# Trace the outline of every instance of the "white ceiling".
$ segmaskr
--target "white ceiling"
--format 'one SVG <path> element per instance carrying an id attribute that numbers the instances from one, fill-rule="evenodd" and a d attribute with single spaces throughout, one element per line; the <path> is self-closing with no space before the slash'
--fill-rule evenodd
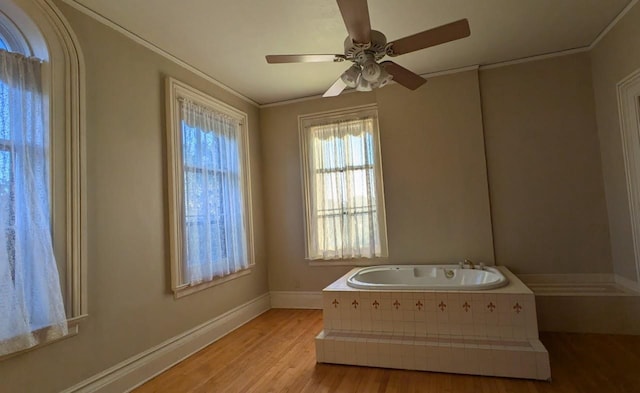
<path id="1" fill-rule="evenodd" d="M 264 57 L 268 54 L 342 53 L 344 40 L 347 34 L 335 0 L 74 0 L 205 73 L 239 93 L 261 104 L 266 104 L 323 93 L 350 63 L 267 64 Z M 393 60 L 419 74 L 428 73 L 479 64 L 489 64 L 588 46 L 632 0 L 368 0 L 372 28 L 383 32 L 390 41 L 466 17 L 471 26 L 471 37 L 398 57 Z"/>

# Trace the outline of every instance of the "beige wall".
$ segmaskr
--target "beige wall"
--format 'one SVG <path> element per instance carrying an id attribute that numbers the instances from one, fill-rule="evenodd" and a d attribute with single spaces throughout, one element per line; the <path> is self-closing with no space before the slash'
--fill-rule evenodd
<path id="1" fill-rule="evenodd" d="M 297 120 L 297 115 L 372 103 L 378 103 L 389 247 L 389 258 L 382 263 L 425 263 L 452 262 L 466 258 L 493 264 L 493 251 L 477 72 L 473 71 L 431 79 L 426 86 L 413 93 L 395 84 L 368 94 L 347 94 L 334 99 L 319 99 L 263 109 L 261 113 L 263 172 L 265 204 L 266 241 L 268 245 L 270 290 L 319 290 L 347 271 L 349 267 L 311 267 L 304 259 L 303 214 Z"/>
<path id="2" fill-rule="evenodd" d="M 634 256 L 629 207 L 626 185 L 618 111 L 616 84 L 640 67 L 640 5 L 635 5 L 630 11 L 596 46 L 591 52 L 599 138 L 601 147 L 602 165 L 610 226 L 612 255 L 615 272 L 631 280 L 637 280 Z"/>
<path id="3" fill-rule="evenodd" d="M 481 71 L 480 75 L 494 235 L 497 264 L 509 266 L 514 272 L 533 273 L 607 273 L 612 272 L 607 217 L 598 143 L 589 54 L 583 53 Z"/>
<path id="4" fill-rule="evenodd" d="M 120 34 L 61 3 L 57 3 L 79 38 L 86 62 L 87 120 L 88 292 L 89 318 L 81 324 L 78 336 L 0 362 L 0 392 L 54 392 L 59 391 L 267 292 L 268 288 L 263 237 L 261 199 L 259 113 L 258 109 L 131 41 Z M 168 255 L 166 169 L 163 80 L 165 75 L 172 76 L 248 113 L 249 121 L 256 250 L 256 267 L 252 274 L 176 301 L 170 293 Z"/>

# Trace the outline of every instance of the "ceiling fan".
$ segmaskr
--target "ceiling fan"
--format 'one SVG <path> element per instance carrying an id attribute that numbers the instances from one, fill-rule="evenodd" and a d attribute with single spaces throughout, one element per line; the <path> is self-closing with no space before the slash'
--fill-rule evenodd
<path id="1" fill-rule="evenodd" d="M 367 0 L 336 0 L 349 35 L 344 41 L 344 54 L 307 54 L 285 55 L 266 55 L 267 63 L 326 62 L 340 62 L 348 60 L 354 63 L 351 67 L 347 69 L 323 95 L 323 97 L 337 96 L 347 87 L 354 88 L 359 91 L 370 91 L 374 88 L 383 87 L 392 79 L 407 88 L 415 90 L 427 81 L 423 77 L 391 61 L 377 62 L 387 55 L 393 57 L 467 37 L 471 35 L 468 20 L 463 19 L 396 40 L 388 43 L 384 34 L 371 28 Z"/>

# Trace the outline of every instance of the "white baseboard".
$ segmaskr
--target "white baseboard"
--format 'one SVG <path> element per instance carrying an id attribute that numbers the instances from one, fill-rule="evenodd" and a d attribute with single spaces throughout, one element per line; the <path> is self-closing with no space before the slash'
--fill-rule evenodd
<path id="1" fill-rule="evenodd" d="M 126 360 L 67 389 L 62 393 L 86 393 L 90 392 L 109 393 L 115 393 L 128 392 L 186 358 L 204 347 L 214 342 L 270 309 L 270 294 L 264 294 L 219 316 Z"/>
<path id="2" fill-rule="evenodd" d="M 322 309 L 322 292 L 286 291 L 271 291 L 271 307 L 274 308 L 308 309 Z"/>

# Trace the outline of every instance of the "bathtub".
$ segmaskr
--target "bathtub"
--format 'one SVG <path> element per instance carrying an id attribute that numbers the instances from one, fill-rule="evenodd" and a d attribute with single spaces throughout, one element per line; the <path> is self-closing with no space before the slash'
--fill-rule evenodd
<path id="1" fill-rule="evenodd" d="M 438 290 L 473 291 L 493 289 L 507 285 L 509 281 L 501 271 L 492 267 L 484 267 L 476 269 L 462 268 L 458 265 L 386 265 L 362 268 L 349 276 L 347 280 L 347 285 L 353 288 L 372 290 Z"/>
<path id="2" fill-rule="evenodd" d="M 322 290 L 323 329 L 316 338 L 316 362 L 413 370 L 547 380 L 551 377 L 548 352 L 539 339 L 534 293 L 503 265 L 474 269 L 445 264 L 437 265 L 395 266 L 391 265 L 353 269 Z"/>

